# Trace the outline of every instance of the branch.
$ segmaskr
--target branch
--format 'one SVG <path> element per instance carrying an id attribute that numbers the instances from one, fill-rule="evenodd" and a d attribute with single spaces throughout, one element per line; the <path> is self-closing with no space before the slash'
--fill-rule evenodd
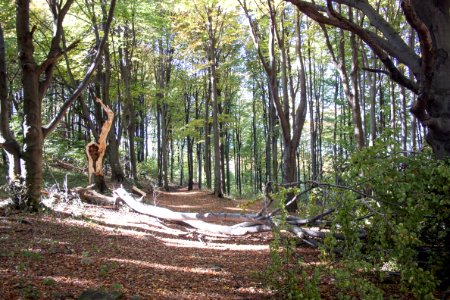
<path id="1" fill-rule="evenodd" d="M 361 69 L 369 72 L 376 73 L 384 74 L 389 76 L 390 75 L 389 72 L 388 72 L 385 70 L 370 68 L 363 68 Z"/>
<path id="2" fill-rule="evenodd" d="M 64 50 L 61 50 L 59 47 L 55 49 L 53 54 L 44 61 L 39 67 L 37 71 L 40 76 L 44 71 L 46 75 L 43 81 L 39 83 L 39 98 L 43 98 L 46 93 L 49 86 L 53 78 L 53 73 L 56 63 L 59 59 L 62 56 L 76 47 L 80 42 L 80 40 L 76 40 Z"/>
<path id="3" fill-rule="evenodd" d="M 416 61 L 403 57 L 404 55 L 397 49 L 392 48 L 389 42 L 377 35 L 346 19 L 341 15 L 335 12 L 331 4 L 331 0 L 326 0 L 329 2 L 328 9 L 314 4 L 299 0 L 284 0 L 290 2 L 297 6 L 297 8 L 314 20 L 320 23 L 335 26 L 352 32 L 359 36 L 374 52 L 382 62 L 389 72 L 391 79 L 417 94 L 418 90 L 417 84 L 402 74 L 389 57 L 388 54 L 395 57 L 409 65 L 413 70 L 417 70 L 417 64 L 419 60 Z M 325 16 L 323 12 L 328 12 L 331 16 Z M 343 1 L 346 3 L 354 3 L 354 1 Z M 358 3 L 365 1 L 357 1 Z"/>
<path id="4" fill-rule="evenodd" d="M 334 0 L 334 2 L 347 5 L 355 8 L 363 12 L 365 16 L 369 19 L 371 25 L 382 32 L 384 37 L 386 38 L 386 43 L 382 43 L 383 47 L 390 55 L 398 58 L 403 63 L 407 65 L 417 74 L 420 69 L 420 58 L 405 42 L 398 33 L 399 32 L 379 14 L 367 0 L 361 0 L 357 1 L 353 0 Z"/>
<path id="5" fill-rule="evenodd" d="M 433 74 L 432 70 L 434 65 L 433 48 L 431 35 L 427 27 L 419 17 L 412 5 L 410 0 L 402 0 L 401 5 L 402 9 L 408 22 L 418 35 L 422 57 L 421 63 L 420 94 L 410 111 L 423 123 L 429 119 L 429 116 L 426 111 L 431 85 Z"/>
<path id="6" fill-rule="evenodd" d="M 256 25 L 252 19 L 249 13 L 246 1 L 244 0 L 238 0 L 239 3 L 243 9 L 246 17 L 247 18 L 250 29 L 251 36 L 256 49 L 261 62 L 266 72 L 269 72 L 270 70 L 271 69 L 264 56 L 261 49 L 259 38 Z"/>
<path id="7" fill-rule="evenodd" d="M 76 40 L 71 44 L 64 50 L 59 50 L 52 54 L 52 56 L 47 58 L 39 67 L 38 70 L 38 74 L 43 74 L 41 73 L 47 70 L 47 69 L 58 61 L 60 57 L 66 54 L 75 48 L 81 41 L 82 40 Z"/>
<path id="8" fill-rule="evenodd" d="M 93 62 L 87 72 L 85 76 L 77 88 L 72 95 L 63 105 L 58 113 L 53 119 L 50 123 L 43 127 L 43 135 L 44 139 L 55 129 L 57 125 L 62 119 L 67 111 L 74 102 L 80 95 L 86 86 L 95 70 L 98 64 L 103 53 L 103 50 L 107 40 L 110 26 L 112 22 L 116 0 L 111 0 L 110 8 L 107 20 L 104 31 L 104 35 L 100 44 L 98 48 L 96 56 Z"/>

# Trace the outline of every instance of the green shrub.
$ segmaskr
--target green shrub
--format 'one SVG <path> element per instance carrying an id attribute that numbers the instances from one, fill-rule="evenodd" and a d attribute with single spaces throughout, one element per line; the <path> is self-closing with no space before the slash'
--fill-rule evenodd
<path id="1" fill-rule="evenodd" d="M 321 185 L 309 194 L 309 201 L 300 203 L 301 211 L 314 215 L 318 210 L 332 207 L 337 210 L 330 218 L 330 234 L 322 242 L 321 250 L 324 267 L 318 270 L 324 275 L 334 277 L 334 285 L 339 290 L 338 298 L 383 299 L 384 293 L 379 285 L 388 274 L 396 274 L 403 293 L 411 295 L 418 299 L 433 299 L 437 288 L 449 283 L 442 282 L 449 279 L 450 251 L 448 247 L 450 240 L 450 168 L 448 162 L 435 160 L 430 151 L 405 155 L 395 141 L 388 140 L 354 153 L 347 165 L 346 170 L 339 175 L 339 184 L 331 182 Z M 272 261 L 269 273 L 278 285 L 282 286 L 284 296 L 293 299 L 302 298 L 306 290 L 297 288 L 305 275 L 303 268 L 285 268 L 295 260 L 295 243 L 282 242 L 280 234 L 283 224 L 281 219 L 278 231 L 274 232 L 275 240 L 271 249 Z M 275 197 L 282 199 L 285 192 L 280 192 Z M 319 207 L 325 203 L 328 207 Z M 344 236 L 343 240 L 335 237 Z"/>

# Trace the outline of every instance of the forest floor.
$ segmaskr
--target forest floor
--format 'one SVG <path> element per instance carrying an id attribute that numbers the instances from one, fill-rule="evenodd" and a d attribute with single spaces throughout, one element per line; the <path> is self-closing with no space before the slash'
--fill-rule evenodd
<path id="1" fill-rule="evenodd" d="M 87 289 L 108 291 L 112 295 L 122 295 L 120 299 L 274 299 L 276 295 L 264 286 L 261 275 L 270 263 L 269 245 L 272 239 L 270 232 L 239 237 L 203 236 L 193 231 L 186 233 L 186 228 L 172 223 L 163 223 L 156 219 L 129 211 L 125 208 L 117 209 L 86 204 L 78 201 L 62 201 L 53 207 L 53 211 L 37 215 L 0 208 L 0 299 L 76 299 Z M 149 197 L 148 202 L 177 211 L 202 212 L 243 212 L 240 201 L 216 198 L 206 191 L 178 189 L 171 192 L 160 192 L 156 198 Z M 310 248 L 301 248 L 301 255 L 304 262 L 314 263 L 317 259 L 317 251 Z"/>

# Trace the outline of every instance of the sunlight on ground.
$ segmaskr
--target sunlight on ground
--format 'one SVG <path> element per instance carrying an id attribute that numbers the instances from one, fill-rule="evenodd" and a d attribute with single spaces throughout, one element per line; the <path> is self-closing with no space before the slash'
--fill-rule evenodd
<path id="1" fill-rule="evenodd" d="M 66 283 L 73 284 L 86 287 L 92 285 L 92 280 L 86 280 L 78 278 L 69 277 L 63 276 L 41 276 L 42 278 L 42 280 L 50 278 L 60 283 Z"/>
<path id="2" fill-rule="evenodd" d="M 204 192 L 200 191 L 184 191 L 181 193 L 177 191 L 178 192 L 164 192 L 164 194 L 173 196 L 178 197 L 186 197 L 188 195 L 204 195 Z"/>
<path id="3" fill-rule="evenodd" d="M 225 210 L 227 210 L 241 212 L 245 212 L 246 210 L 247 209 L 243 209 L 238 207 L 224 207 Z"/>
<path id="4" fill-rule="evenodd" d="M 230 250 L 235 251 L 264 251 L 269 250 L 269 245 L 250 245 L 252 244 L 247 245 L 237 244 L 215 243 L 211 243 L 199 241 L 176 239 L 156 237 L 157 239 L 161 241 L 167 246 L 185 248 L 195 248 L 208 249 L 228 251 Z"/>
<path id="5" fill-rule="evenodd" d="M 8 205 L 12 203 L 11 199 L 9 198 L 7 199 L 5 199 L 1 200 L 0 198 L 0 208 L 6 207 Z"/>
<path id="6" fill-rule="evenodd" d="M 168 207 L 175 208 L 187 208 L 185 209 L 192 208 L 200 208 L 203 206 L 201 205 L 195 205 L 197 206 L 191 205 L 167 205 Z"/>
<path id="7" fill-rule="evenodd" d="M 133 264 L 140 267 L 144 267 L 162 270 L 165 271 L 171 271 L 191 273 L 202 274 L 226 275 L 229 275 L 229 273 L 223 270 L 217 271 L 212 268 L 206 267 L 202 268 L 196 267 L 183 267 L 154 263 L 150 263 L 145 261 L 137 260 L 126 259 L 116 258 L 110 258 L 107 260 L 120 263 Z"/>

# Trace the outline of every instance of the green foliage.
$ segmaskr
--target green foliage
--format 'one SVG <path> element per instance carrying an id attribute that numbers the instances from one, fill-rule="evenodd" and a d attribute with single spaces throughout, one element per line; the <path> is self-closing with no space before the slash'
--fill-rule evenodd
<path id="1" fill-rule="evenodd" d="M 81 261 L 80 261 L 82 265 L 89 265 L 93 263 L 93 258 L 91 257 L 89 252 L 87 251 L 83 251 L 81 257 L 82 255 Z"/>
<path id="2" fill-rule="evenodd" d="M 44 284 L 42 285 L 49 286 L 53 286 L 57 283 L 56 282 L 53 278 L 44 278 L 42 282 Z"/>
<path id="3" fill-rule="evenodd" d="M 104 277 L 108 275 L 108 273 L 109 273 L 114 270 L 117 269 L 118 265 L 117 262 L 112 262 L 114 263 L 103 264 L 100 266 L 99 271 L 99 275 L 100 277 Z M 114 288 L 114 290 L 119 290 L 121 289 L 121 285 L 119 283 L 118 287 L 120 288 Z"/>
<path id="4" fill-rule="evenodd" d="M 155 159 L 149 158 L 148 160 L 138 164 L 138 172 L 139 176 L 140 176 L 147 179 L 150 178 L 157 178 L 158 174 L 157 160 Z"/>
<path id="5" fill-rule="evenodd" d="M 330 228 L 330 233 L 324 241 L 322 248 L 322 258 L 326 267 L 319 271 L 334 278 L 334 284 L 339 292 L 338 299 L 383 299 L 384 293 L 378 284 L 389 273 L 398 274 L 402 293 L 411 294 L 418 299 L 434 299 L 433 295 L 441 280 L 448 280 L 449 276 L 450 252 L 447 246 L 450 241 L 448 229 L 450 225 L 450 169 L 447 162 L 437 160 L 426 150 L 421 153 L 406 155 L 400 151 L 399 145 L 387 137 L 385 141 L 355 153 L 350 160 L 346 171 L 342 175 L 340 185 L 328 184 L 326 190 L 322 186 L 313 190 L 309 195 L 309 202 L 300 202 L 299 206 L 311 215 L 316 215 L 323 202 L 336 209 Z M 281 244 L 280 231 L 283 223 L 281 219 L 278 229 L 274 232 L 275 240 L 271 249 L 272 259 L 271 274 L 282 273 L 274 278 L 284 278 L 284 285 L 291 288 L 293 268 L 284 268 L 289 253 L 295 253 L 292 242 Z M 282 200 L 286 191 L 282 191 L 275 196 Z M 299 278 L 305 275 L 296 273 Z M 322 198 L 329 198 L 325 203 Z"/>
<path id="6" fill-rule="evenodd" d="M 287 227 L 286 220 L 287 212 L 284 207 L 285 194 L 292 192 L 291 190 L 283 190 L 275 196 L 278 206 L 282 211 L 281 217 L 274 222 L 272 231 L 274 239 L 270 245 L 270 254 L 271 262 L 264 275 L 264 278 L 268 286 L 276 291 L 282 299 L 320 299 L 320 294 L 318 288 L 320 280 L 320 274 L 316 268 L 311 276 L 308 275 L 304 266 L 302 265 L 301 258 L 296 251 L 296 244 L 294 240 L 285 235 L 285 231 Z"/>
<path id="7" fill-rule="evenodd" d="M 20 293 L 21 299 L 39 299 L 40 297 L 40 293 L 38 289 L 33 285 L 31 283 L 20 288 Z"/>
<path id="8" fill-rule="evenodd" d="M 86 160 L 86 155 L 85 151 L 86 141 L 73 138 L 70 139 L 53 134 L 49 136 L 45 143 L 45 152 L 44 157 L 49 160 L 57 159 L 66 161 L 71 163 L 77 166 L 82 166 L 87 165 Z"/>
<path id="9" fill-rule="evenodd" d="M 344 216 L 339 215 L 337 221 L 342 227 L 342 231 L 356 250 L 352 249 L 353 253 L 347 252 L 346 256 L 357 255 L 361 259 L 372 263 L 375 270 L 383 271 L 389 262 L 396 262 L 396 271 L 400 272 L 402 286 L 416 297 L 422 299 L 433 298 L 433 293 L 439 281 L 439 277 L 448 276 L 443 266 L 448 265 L 449 261 L 449 250 L 445 248 L 449 241 L 448 230 L 450 223 L 450 195 L 449 191 L 450 177 L 450 170 L 446 162 L 435 160 L 427 151 L 406 156 L 401 152 L 398 144 L 391 139 L 354 154 L 351 160 L 351 168 L 347 175 L 347 181 L 373 195 L 373 199 L 365 205 L 360 205 L 357 210 L 347 212 L 350 220 L 354 220 L 359 216 L 366 214 L 373 214 L 366 221 L 364 228 L 368 233 L 365 249 L 361 248 L 361 240 L 354 236 L 360 226 L 347 223 Z"/>
<path id="10" fill-rule="evenodd" d="M 44 257 L 41 254 L 30 250 L 23 250 L 21 254 L 26 258 L 37 261 L 42 259 Z"/>

